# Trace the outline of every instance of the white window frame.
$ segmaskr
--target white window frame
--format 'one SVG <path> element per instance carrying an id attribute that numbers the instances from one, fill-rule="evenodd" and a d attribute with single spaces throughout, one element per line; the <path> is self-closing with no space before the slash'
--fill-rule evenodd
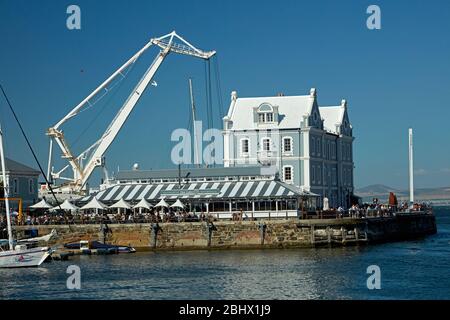
<path id="1" fill-rule="evenodd" d="M 293 138 L 288 136 L 287 137 L 283 137 L 282 140 L 283 143 L 282 148 L 283 148 L 282 150 L 284 154 L 293 154 Z M 290 150 L 288 151 L 285 150 L 286 143 L 284 142 L 287 140 L 289 140 Z"/>
<path id="2" fill-rule="evenodd" d="M 250 139 L 248 138 L 244 138 L 240 139 L 240 154 L 243 156 L 249 156 L 250 152 Z M 244 152 L 243 148 L 244 144 L 244 141 L 247 141 L 247 152 Z"/>
<path id="3" fill-rule="evenodd" d="M 272 139 L 268 137 L 264 137 L 262 138 L 261 139 L 261 151 L 265 152 L 269 152 L 272 151 L 272 146 L 271 148 L 272 143 Z M 265 150 L 264 145 L 265 147 L 264 141 L 267 140 L 269 141 L 268 148 L 269 146 L 268 150 Z"/>
<path id="4" fill-rule="evenodd" d="M 263 103 L 258 107 L 257 111 L 258 117 L 258 122 L 259 124 L 270 123 L 274 123 L 274 110 L 273 106 L 268 103 Z M 270 110 L 266 110 L 262 111 L 260 110 L 262 106 L 269 106 L 270 108 Z M 269 119 L 269 113 L 270 115 L 270 122 Z"/>
<path id="5" fill-rule="evenodd" d="M 287 183 L 293 183 L 294 179 L 294 169 L 292 165 L 287 165 L 283 166 L 283 181 Z M 290 169 L 290 173 L 291 179 L 286 179 L 286 169 Z"/>
<path id="6" fill-rule="evenodd" d="M 265 113 L 262 113 L 258 112 L 258 123 L 265 123 Z"/>

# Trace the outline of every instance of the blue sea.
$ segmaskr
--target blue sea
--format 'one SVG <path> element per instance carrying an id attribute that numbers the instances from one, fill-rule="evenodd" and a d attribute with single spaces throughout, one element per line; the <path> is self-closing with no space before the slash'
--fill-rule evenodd
<path id="1" fill-rule="evenodd" d="M 40 268 L 20 269 L 0 269 L 0 299 L 450 299 L 450 208 L 436 208 L 435 212 L 437 220 L 438 233 L 420 240 L 354 247 L 308 249 L 205 251 L 142 253 L 105 256 L 84 256 L 70 257 L 69 261 L 56 261 L 43 264 Z M 368 290 L 367 285 L 367 268 L 373 264 L 380 268 L 380 289 Z M 68 276 L 67 269 L 72 264 L 80 267 L 80 289 L 67 289 Z"/>

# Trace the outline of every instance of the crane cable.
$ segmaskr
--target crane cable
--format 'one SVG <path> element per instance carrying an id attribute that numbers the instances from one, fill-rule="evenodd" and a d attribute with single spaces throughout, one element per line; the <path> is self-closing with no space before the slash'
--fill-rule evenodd
<path id="1" fill-rule="evenodd" d="M 216 86 L 216 90 L 219 107 L 219 108 L 220 116 L 219 114 L 220 119 L 225 116 L 223 106 L 222 94 L 220 78 L 220 74 L 218 58 L 217 53 L 214 57 L 215 66 Z"/>
<path id="2" fill-rule="evenodd" d="M 211 129 L 213 125 L 211 112 L 212 114 L 211 97 L 210 91 L 211 87 L 210 68 L 210 59 L 206 59 L 208 60 L 205 60 L 205 83 L 206 103 L 207 123 L 207 129 Z"/>
<path id="3" fill-rule="evenodd" d="M 113 93 L 109 96 L 107 100 L 103 100 L 103 105 L 99 112 L 95 115 L 89 123 L 79 134 L 74 140 L 74 142 L 72 142 L 72 147 L 75 147 L 80 141 L 80 140 L 104 112 L 111 101 L 122 87 L 125 81 L 123 81 L 132 69 L 134 65 L 134 62 L 126 71 L 124 75 L 115 83 L 112 86 L 112 87 L 108 89 L 107 93 L 103 95 L 97 100 L 96 100 L 92 106 L 83 110 L 84 111 L 88 110 L 90 108 L 100 100 L 108 93 L 112 91 L 117 85 L 117 89 L 113 91 Z"/>

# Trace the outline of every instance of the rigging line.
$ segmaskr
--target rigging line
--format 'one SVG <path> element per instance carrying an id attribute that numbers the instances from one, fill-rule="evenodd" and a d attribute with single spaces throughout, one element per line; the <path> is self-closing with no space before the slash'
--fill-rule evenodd
<path id="1" fill-rule="evenodd" d="M 4 97 L 7 102 L 8 105 L 20 129 L 22 134 L 25 139 L 28 146 L 46 182 L 60 210 L 62 210 L 61 206 L 58 200 L 57 199 L 55 194 L 48 180 L 46 175 L 43 170 L 39 161 L 32 147 L 16 114 L 6 94 L 2 85 L 0 83 L 0 87 Z"/>
<path id="2" fill-rule="evenodd" d="M 220 75 L 219 63 L 217 53 L 214 58 L 215 66 L 216 83 L 216 87 L 218 98 L 220 116 L 220 119 L 225 116 L 223 106 L 222 92 L 221 88 Z"/>

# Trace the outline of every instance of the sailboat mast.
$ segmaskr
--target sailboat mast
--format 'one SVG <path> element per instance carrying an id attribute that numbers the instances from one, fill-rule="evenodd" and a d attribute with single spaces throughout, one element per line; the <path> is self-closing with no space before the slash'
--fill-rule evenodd
<path id="1" fill-rule="evenodd" d="M 1 164 L 3 183 L 4 192 L 5 204 L 7 223 L 8 237 L 10 250 L 14 249 L 13 245 L 13 241 L 11 225 L 10 211 L 9 202 L 9 183 L 7 179 L 6 178 L 6 169 L 4 152 L 3 141 L 3 132 L 0 123 L 0 154 Z"/>
<path id="2" fill-rule="evenodd" d="M 195 163 L 198 167 L 201 164 L 199 158 L 198 141 L 198 137 L 196 123 L 196 112 L 194 100 L 193 89 L 192 80 L 193 79 L 189 78 L 189 85 L 191 104 L 192 113 L 193 125 L 193 129 L 194 145 L 194 149 Z"/>

